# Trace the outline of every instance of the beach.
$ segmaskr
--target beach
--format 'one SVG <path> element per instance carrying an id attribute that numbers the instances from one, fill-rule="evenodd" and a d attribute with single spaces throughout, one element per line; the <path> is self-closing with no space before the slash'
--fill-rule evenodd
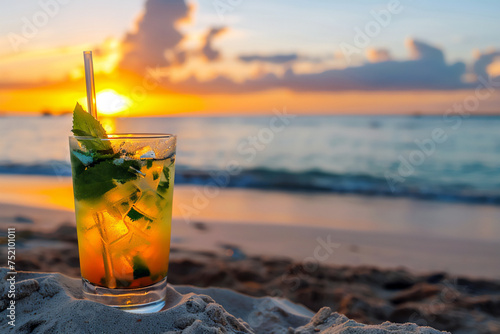
<path id="1" fill-rule="evenodd" d="M 488 224 L 478 225 L 468 239 L 463 236 L 464 230 L 454 229 L 447 232 L 446 224 L 427 228 L 420 222 L 419 229 L 405 233 L 392 226 L 396 218 L 408 217 L 405 223 L 410 227 L 416 211 L 428 215 L 453 211 L 454 224 L 460 226 L 460 218 L 481 217 L 487 221 L 498 212 L 495 207 L 462 206 L 451 203 L 432 203 L 416 200 L 331 195 L 327 197 L 253 190 L 222 189 L 198 215 L 186 217 L 174 209 L 172 228 L 171 256 L 168 280 L 175 290 L 177 285 L 225 288 L 255 297 L 281 297 L 304 306 L 315 313 L 325 306 L 361 323 L 378 324 L 388 320 L 401 323 L 411 322 L 457 333 L 494 333 L 499 329 L 500 264 L 497 256 L 499 244 L 494 239 Z M 19 184 L 12 196 L 3 187 L 0 198 L 4 200 L 0 207 L 2 228 L 15 227 L 18 248 L 16 270 L 59 273 L 78 279 L 80 275 L 70 178 L 28 176 L 0 176 L 2 184 Z M 196 186 L 178 186 L 173 203 L 190 203 L 196 191 Z M 329 220 L 331 227 L 322 226 L 321 216 Z M 389 212 L 379 217 L 373 212 L 384 212 L 384 204 Z M 289 216 L 272 215 L 278 212 L 284 212 L 287 207 Z M 305 220 L 306 216 L 319 217 L 312 222 Z"/>
<path id="2" fill-rule="evenodd" d="M 0 333 L 51 333 L 266 334 L 500 334 L 500 52 L 498 37 L 500 2 L 432 1 L 378 3 L 374 1 L 278 1 L 194 0 L 89 1 L 27 1 L 0 5 L 0 9 L 0 111 Z"/>
<path id="3" fill-rule="evenodd" d="M 405 268 L 382 268 L 371 265 L 337 265 L 311 261 L 295 261 L 286 256 L 247 254 L 231 240 L 232 244 L 220 244 L 217 251 L 185 249 L 180 242 L 172 246 L 168 280 L 171 284 L 167 292 L 167 305 L 160 313 L 147 315 L 134 315 L 82 300 L 76 234 L 73 226 L 64 225 L 54 232 L 44 233 L 28 233 L 16 232 L 16 243 L 19 248 L 16 261 L 16 286 L 19 332 L 64 332 L 70 330 L 76 333 L 96 332 L 119 333 L 127 331 L 147 331 L 153 333 L 163 333 L 173 329 L 175 333 L 218 333 L 211 328 L 232 325 L 221 332 L 232 333 L 280 333 L 287 329 L 289 333 L 378 333 L 386 328 L 391 333 L 437 333 L 428 327 L 420 328 L 415 326 L 427 326 L 456 333 L 496 333 L 500 328 L 498 321 L 499 310 L 500 281 L 452 275 L 442 271 L 417 274 Z M 216 314 L 223 313 L 224 317 L 202 314 L 191 315 L 186 309 L 192 304 L 187 296 L 178 296 L 194 292 L 204 307 L 211 302 L 201 295 L 209 295 L 223 307 Z M 2 289 L 0 314 L 7 315 L 7 270 L 3 269 Z M 205 234 L 211 224 L 190 226 L 191 234 Z M 7 317 L 2 317 L 0 327 L 16 332 L 7 322 Z M 418 325 L 396 325 L 385 322 L 402 323 L 410 322 Z M 325 318 L 315 323 L 312 317 L 316 317 Z M 360 328 L 360 323 L 373 325 Z M 119 324 L 110 319 L 120 319 Z"/>
<path id="4" fill-rule="evenodd" d="M 496 254 L 500 244 L 500 208 L 493 206 L 466 205 L 405 199 L 392 199 L 362 196 L 292 194 L 280 192 L 232 189 L 219 189 L 217 196 L 209 199 L 206 207 L 195 209 L 193 202 L 198 193 L 203 191 L 202 187 L 181 185 L 175 187 L 172 235 L 172 244 L 189 250 L 218 251 L 221 244 L 234 244 L 248 254 L 286 256 L 298 262 L 313 256 L 316 248 L 329 240 L 334 245 L 322 261 L 327 264 L 348 265 L 370 265 L 388 268 L 404 267 L 418 272 L 443 271 L 456 275 L 495 279 L 500 279 L 500 260 Z M 0 192 L 0 202 L 2 226 L 14 226 L 21 230 L 50 232 L 62 225 L 74 225 L 73 198 L 70 178 L 64 177 L 0 175 L 0 183 L 5 185 Z M 183 215 L 182 206 L 190 206 L 197 211 Z"/>
<path id="5" fill-rule="evenodd" d="M 173 132 L 181 134 L 176 161 L 170 260 L 168 274 L 169 291 L 182 304 L 172 304 L 138 328 L 149 329 L 154 320 L 165 322 L 164 332 L 173 331 L 187 333 L 238 332 L 223 322 L 211 323 L 206 313 L 176 325 L 163 318 L 172 309 L 186 307 L 189 298 L 179 286 L 188 286 L 196 295 L 224 289 L 250 296 L 221 301 L 226 319 L 238 318 L 240 332 L 281 333 L 285 329 L 299 333 L 358 333 L 347 324 L 378 333 L 394 326 L 395 333 L 430 332 L 415 325 L 459 333 L 500 333 L 499 310 L 500 282 L 500 207 L 496 173 L 498 161 L 496 142 L 498 118 L 474 117 L 464 128 L 468 135 L 455 137 L 435 150 L 424 163 L 395 184 L 388 181 L 387 175 L 400 175 L 401 165 L 417 152 L 414 138 L 425 138 L 433 128 L 443 125 L 437 117 L 348 117 L 297 117 L 287 130 L 276 134 L 269 143 L 252 146 L 249 141 L 269 125 L 269 117 L 121 118 L 102 121 L 113 131 Z M 19 140 L 3 147 L 0 163 L 0 256 L 6 258 L 7 228 L 16 228 L 16 270 L 26 277 L 29 286 L 40 287 L 26 295 L 26 304 L 37 303 L 44 276 L 65 290 L 66 298 L 79 300 L 80 265 L 75 224 L 73 192 L 67 145 L 64 140 L 71 125 L 69 116 L 22 119 L 7 117 L 0 127 Z M 238 308 L 245 303 L 242 298 L 264 298 L 281 306 L 260 312 L 267 318 L 274 319 L 266 330 L 251 321 L 250 312 L 239 313 Z M 29 317 L 19 317 L 27 329 L 61 328 L 60 320 L 47 313 L 51 321 L 45 322 L 28 310 Z M 393 324 L 381 325 L 386 321 L 417 324 L 403 329 Z M 137 320 L 122 312 L 119 318 L 132 323 Z M 291 319 L 298 311 L 301 321 L 290 323 L 281 318 Z M 480 154 L 471 150 L 472 144 L 484 146 Z M 88 327 L 89 332 L 98 332 L 100 328 Z M 310 133 L 314 127 L 315 136 L 296 135 Z M 227 168 L 231 164 L 237 167 L 235 172 Z M 118 333 L 120 326 L 111 326 Z"/>

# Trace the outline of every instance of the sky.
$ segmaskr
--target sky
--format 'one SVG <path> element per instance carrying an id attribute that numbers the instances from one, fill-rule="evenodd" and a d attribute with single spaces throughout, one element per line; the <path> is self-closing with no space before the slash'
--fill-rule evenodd
<path id="1" fill-rule="evenodd" d="M 478 2 L 466 1 L 392 0 L 388 1 L 306 0 L 191 0 L 102 1 L 92 0 L 28 0 L 24 1 L 5 1 L 0 4 L 0 111 L 32 113 L 47 111 L 58 113 L 71 110 L 76 101 L 86 104 L 82 50 L 93 50 L 99 111 L 110 115 L 133 116 L 183 114 L 260 114 L 276 108 L 285 108 L 302 114 L 441 113 L 473 96 L 476 88 L 486 89 L 484 83 L 500 82 L 500 41 L 495 37 L 500 28 L 500 2 L 491 0 Z M 479 113 L 497 113 L 500 109 L 500 93 L 490 88 L 492 93 L 473 110 Z"/>

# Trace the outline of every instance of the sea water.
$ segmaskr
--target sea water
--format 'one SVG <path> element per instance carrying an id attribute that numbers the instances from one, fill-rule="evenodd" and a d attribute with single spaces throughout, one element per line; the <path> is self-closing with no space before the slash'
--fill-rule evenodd
<path id="1" fill-rule="evenodd" d="M 475 116 L 458 120 L 444 119 L 440 116 L 302 116 L 282 120 L 271 114 L 269 116 L 243 117 L 183 117 L 102 119 L 103 124 L 114 132 L 147 132 L 173 133 L 178 135 L 176 184 L 213 184 L 225 187 L 250 188 L 319 193 L 348 193 L 374 196 L 413 197 L 441 201 L 494 204 L 500 205 L 500 117 Z M 70 175 L 67 136 L 71 134 L 71 115 L 47 117 L 0 117 L 0 174 Z"/>

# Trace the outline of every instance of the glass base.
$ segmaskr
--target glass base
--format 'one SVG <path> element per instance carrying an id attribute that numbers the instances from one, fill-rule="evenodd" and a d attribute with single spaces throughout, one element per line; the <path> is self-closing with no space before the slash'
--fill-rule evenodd
<path id="1" fill-rule="evenodd" d="M 167 278 L 165 277 L 162 281 L 146 287 L 131 289 L 112 289 L 94 285 L 85 279 L 82 279 L 83 285 L 83 292 L 84 298 L 96 302 L 109 306 L 119 308 L 125 311 L 133 313 L 152 313 L 160 311 L 164 307 L 167 288 Z"/>

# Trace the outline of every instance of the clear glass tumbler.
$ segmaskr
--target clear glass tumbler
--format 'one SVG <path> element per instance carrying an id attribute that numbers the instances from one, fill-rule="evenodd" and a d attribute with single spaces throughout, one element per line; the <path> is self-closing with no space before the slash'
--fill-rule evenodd
<path id="1" fill-rule="evenodd" d="M 161 310 L 165 302 L 169 259 L 176 142 L 176 136 L 165 134 L 116 134 L 104 139 L 73 136 L 69 137 L 74 193 L 80 263 L 84 298 L 135 313 L 147 313 Z"/>

